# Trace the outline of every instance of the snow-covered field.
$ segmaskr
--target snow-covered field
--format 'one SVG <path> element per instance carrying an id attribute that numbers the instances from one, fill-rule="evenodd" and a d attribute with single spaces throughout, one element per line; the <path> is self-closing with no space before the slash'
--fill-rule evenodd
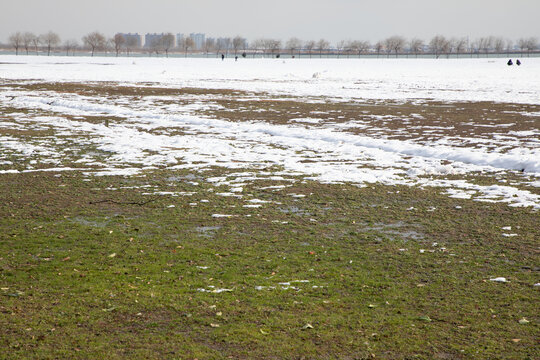
<path id="1" fill-rule="evenodd" d="M 506 59 L 339 59 L 310 60 L 244 59 L 240 60 L 139 58 L 98 58 L 2 56 L 0 60 L 0 174 L 21 171 L 73 170 L 75 164 L 89 175 L 140 174 L 144 169 L 167 168 L 191 168 L 200 171 L 213 167 L 240 169 L 234 177 L 207 180 L 228 185 L 236 192 L 250 179 L 299 175 L 329 183 L 350 182 L 363 186 L 370 183 L 441 187 L 449 196 L 484 201 L 501 201 L 513 206 L 540 207 L 540 107 L 540 59 L 524 59 L 522 67 L 506 67 Z M 229 106 L 223 102 L 232 100 L 252 105 L 270 101 L 297 104 L 369 105 L 355 117 L 341 115 L 339 110 L 302 112 L 286 121 L 265 121 L 267 117 L 252 115 L 245 121 L 235 121 L 215 115 L 217 110 L 237 114 L 247 111 L 247 107 Z M 152 97 L 100 92 L 100 86 L 169 89 L 196 88 L 204 90 L 181 95 L 158 90 Z M 481 110 L 455 123 L 445 122 L 445 109 L 466 110 L 465 102 Z M 60 91 L 31 84 L 66 82 L 90 86 L 94 91 Z M 373 114 L 368 109 L 372 106 L 387 106 L 397 107 L 407 104 L 421 111 L 412 113 Z M 435 107 L 442 109 L 435 122 L 425 114 Z M 478 174 L 493 179 L 489 185 L 470 179 Z M 260 105 L 260 114 L 274 111 L 279 119 L 283 111 Z M 43 136 L 20 136 L 29 130 L 48 134 Z M 261 170 L 276 165 L 283 170 L 273 173 Z M 503 111 L 493 112 L 494 103 L 504 103 Z M 110 124 L 88 120 L 110 117 Z M 97 151 L 82 151 L 86 146 Z M 288 114 L 297 114 L 292 106 Z M 236 95 L 229 89 L 243 91 Z M 21 170 L 19 162 L 27 161 Z M 219 89 L 212 93 L 203 89 Z"/>
<path id="2" fill-rule="evenodd" d="M 111 81 L 123 83 L 154 82 L 165 86 L 237 89 L 303 96 L 320 96 L 342 99 L 431 99 L 446 101 L 494 101 L 536 104 L 540 102 L 540 58 L 525 58 L 521 67 L 516 66 L 508 67 L 504 58 L 490 59 L 293 59 L 242 59 L 237 62 L 230 58 L 223 62 L 217 59 L 116 58 L 9 56 L 0 56 L 0 71 L 3 79 L 40 79 L 50 81 Z"/>

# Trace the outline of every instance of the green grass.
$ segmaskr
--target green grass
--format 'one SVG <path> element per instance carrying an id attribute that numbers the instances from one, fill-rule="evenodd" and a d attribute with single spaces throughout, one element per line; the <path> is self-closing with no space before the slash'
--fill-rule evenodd
<path id="1" fill-rule="evenodd" d="M 186 170 L 153 170 L 132 177 L 85 176 L 101 167 L 78 162 L 85 153 L 106 164 L 110 155 L 87 142 L 86 134 L 61 134 L 45 122 L 34 122 L 34 116 L 61 116 L 73 121 L 118 124 L 128 119 L 100 115 L 79 117 L 11 106 L 7 101 L 0 109 L 6 120 L 17 125 L 0 127 L 0 135 L 57 150 L 58 167 L 89 169 L 60 172 L 35 170 L 50 168 L 49 156 L 4 149 L 0 170 L 34 171 L 0 175 L 0 359 L 454 359 L 539 359 L 539 290 L 540 213 L 527 208 L 449 198 L 445 188 L 370 185 L 366 187 L 321 184 L 298 177 L 294 181 L 261 179 L 284 169 L 251 169 L 260 179 L 243 186 L 243 198 L 219 196 L 231 187 L 214 185 L 206 179 L 221 176 L 234 180 L 233 170 L 213 168 L 191 173 Z M 321 114 L 332 122 L 364 121 L 391 137 L 423 141 L 436 135 L 425 126 L 443 127 L 444 136 L 494 136 L 493 128 L 467 124 L 506 124 L 504 132 L 537 129 L 538 116 L 523 122 L 522 112 L 537 113 L 537 105 L 478 103 L 459 104 L 367 102 L 335 103 L 228 90 L 159 88 L 157 83 L 123 87 L 113 83 L 27 83 L 16 81 L 1 85 L 4 89 L 75 94 L 138 102 L 151 95 L 154 106 L 198 102 L 221 107 L 195 110 L 193 114 L 237 121 L 259 121 L 286 125 L 290 119 Z M 515 187 L 538 193 L 524 174 L 509 172 L 495 174 L 477 173 L 444 176 L 439 179 L 465 179 L 470 183 L 484 185 L 518 183 Z M 181 137 L 183 128 L 157 128 L 150 131 Z M 260 208 L 244 207 L 250 199 L 266 200 Z M 489 281 L 497 276 L 508 278 L 507 284 Z M 371 136 L 368 127 L 349 130 Z M 288 185 L 280 190 L 263 188 L 276 185 Z M 515 233 L 519 236 L 505 238 L 502 233 Z M 218 219 L 212 214 L 233 215 Z M 157 194 L 171 191 L 179 196 Z"/>
<path id="2" fill-rule="evenodd" d="M 1 358 L 16 359 L 160 358 L 165 359 L 276 358 L 364 359 L 369 358 L 406 359 L 504 358 L 511 359 L 538 359 L 539 318 L 538 255 L 540 232 L 538 213 L 527 209 L 448 198 L 443 189 L 375 186 L 326 185 L 299 179 L 293 186 L 277 191 L 259 189 L 280 182 L 260 180 L 244 187 L 244 199 L 215 195 L 222 190 L 202 181 L 197 185 L 170 178 L 188 172 L 153 171 L 142 177 L 92 177 L 86 182 L 78 172 L 7 174 L 0 175 L 0 338 Z M 142 195 L 156 191 L 194 192 L 193 196 Z M 256 209 L 243 207 L 251 197 L 271 201 Z M 511 226 L 517 237 L 503 237 L 503 226 Z M 226 176 L 228 171 L 216 169 L 204 176 Z M 489 278 L 506 276 L 508 283 L 489 282 Z M 212 218 L 215 213 L 237 215 L 230 218 Z M 291 197 L 292 193 L 307 195 L 302 198 Z M 214 293 L 215 288 L 233 290 Z M 519 324 L 524 317 L 529 324 Z"/>

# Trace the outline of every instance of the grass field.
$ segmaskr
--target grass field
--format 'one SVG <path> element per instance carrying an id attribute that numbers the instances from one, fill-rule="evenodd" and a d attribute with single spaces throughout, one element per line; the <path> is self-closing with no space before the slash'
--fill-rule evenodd
<path id="1" fill-rule="evenodd" d="M 11 359 L 219 359 L 223 358 L 246 359 L 536 359 L 540 357 L 539 277 L 540 217 L 534 206 L 516 206 L 502 195 L 486 196 L 497 184 L 513 184 L 517 195 L 527 194 L 533 203 L 540 195 L 535 176 L 519 170 L 438 174 L 422 173 L 410 184 L 321 182 L 309 173 L 296 172 L 268 161 L 253 162 L 232 159 L 182 158 L 172 166 L 153 161 L 166 151 L 189 152 L 181 148 L 144 148 L 140 158 L 123 159 L 103 149 L 101 139 L 126 123 L 141 133 L 169 138 L 206 135 L 201 131 L 164 124 L 154 128 L 119 114 L 73 114 L 63 108 L 27 107 L 3 101 L 0 112 L 0 214 L 0 356 Z M 282 127 L 299 118 L 330 118 L 336 126 L 358 121 L 343 133 L 427 144 L 443 136 L 461 142 L 455 147 L 469 149 L 506 146 L 502 153 L 511 153 L 522 146 L 537 147 L 534 137 L 519 144 L 496 136 L 539 129 L 539 116 L 529 116 L 524 123 L 518 114 L 538 112 L 539 106 L 483 102 L 465 103 L 370 101 L 344 104 L 230 90 L 168 89 L 152 86 L 125 87 L 114 84 L 19 82 L 3 83 L 5 89 L 48 96 L 79 97 L 97 102 L 151 104 L 156 108 L 205 104 L 189 109 L 189 115 L 244 124 L 257 120 Z M 331 160 L 308 150 L 294 152 L 306 166 Z M 451 197 L 457 181 L 467 181 L 466 196 Z M 45 120 L 58 117 L 77 125 L 69 129 Z M 357 168 L 376 171 L 378 164 L 367 162 Z M 302 123 L 312 130 L 321 126 L 320 122 Z M 104 164 L 130 173 L 108 172 Z M 465 124 L 471 116 L 478 120 L 474 126 Z M 398 120 L 411 119 L 405 127 Z M 275 144 L 276 152 L 286 145 Z"/>

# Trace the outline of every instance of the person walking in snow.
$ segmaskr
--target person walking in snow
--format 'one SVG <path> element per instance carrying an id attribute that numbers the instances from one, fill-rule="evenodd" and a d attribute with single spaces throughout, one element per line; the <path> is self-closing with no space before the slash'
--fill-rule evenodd
<path id="1" fill-rule="evenodd" d="M 516 65 L 520 66 L 521 64 L 521 62 L 518 58 L 516 61 Z"/>
<path id="2" fill-rule="evenodd" d="M 508 66 L 512 66 L 513 64 L 512 60 L 510 58 L 507 63 Z"/>
<path id="3" fill-rule="evenodd" d="M 221 54 L 222 61 L 223 61 L 225 57 L 224 54 Z"/>

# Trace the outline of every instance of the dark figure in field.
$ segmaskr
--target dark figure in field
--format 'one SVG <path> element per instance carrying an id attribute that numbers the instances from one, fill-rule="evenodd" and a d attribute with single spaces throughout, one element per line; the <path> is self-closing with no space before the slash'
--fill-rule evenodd
<path id="1" fill-rule="evenodd" d="M 277 53 L 276 58 L 280 58 L 280 54 L 278 54 Z"/>
<path id="2" fill-rule="evenodd" d="M 242 55 L 243 58 L 246 58 L 247 55 L 246 52 L 243 52 Z"/>
<path id="3" fill-rule="evenodd" d="M 221 54 L 222 61 L 223 61 L 225 57 L 224 54 Z"/>
<path id="4" fill-rule="evenodd" d="M 521 64 L 521 62 L 518 58 L 516 61 L 516 65 L 520 66 Z"/>
<path id="5" fill-rule="evenodd" d="M 512 66 L 513 64 L 512 60 L 510 58 L 507 63 L 508 66 Z"/>
<path id="6" fill-rule="evenodd" d="M 235 61 L 237 61 L 238 60 L 238 56 L 235 56 Z"/>

